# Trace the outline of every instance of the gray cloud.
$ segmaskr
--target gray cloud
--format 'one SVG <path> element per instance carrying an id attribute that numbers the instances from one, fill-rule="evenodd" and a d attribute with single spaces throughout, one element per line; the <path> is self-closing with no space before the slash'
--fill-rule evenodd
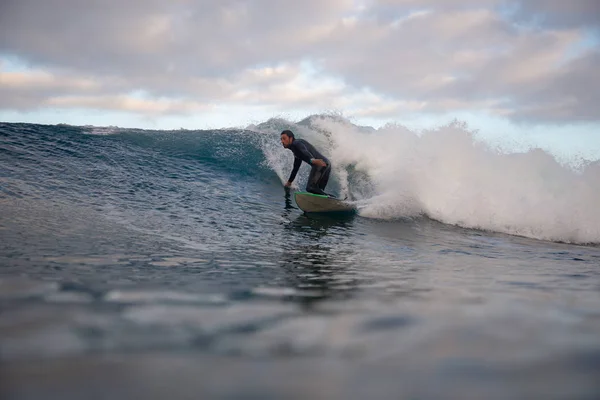
<path id="1" fill-rule="evenodd" d="M 600 2 L 595 0 L 476 0 L 377 0 L 375 2 L 378 6 L 374 10 L 378 15 L 382 15 L 386 12 L 408 11 L 422 9 L 434 9 L 444 11 L 472 9 L 476 8 L 483 9 L 490 9 L 507 13 L 516 21 L 532 23 L 548 27 L 557 27 L 600 26 Z"/>
<path id="2" fill-rule="evenodd" d="M 0 53 L 15 55 L 32 66 L 34 73 L 21 78 L 5 73 L 0 74 L 0 107 L 24 109 L 52 104 L 68 107 L 78 102 L 92 108 L 112 103 L 131 111 L 192 112 L 214 102 L 288 107 L 314 105 L 350 107 L 359 115 L 391 115 L 404 112 L 440 112 L 471 109 L 503 114 L 516 120 L 558 122 L 579 120 L 598 121 L 598 73 L 599 67 L 598 46 L 582 46 L 584 28 L 597 27 L 600 4 L 597 0 L 560 1 L 556 0 L 421 0 L 373 0 L 360 10 L 352 0 L 290 2 L 275 0 L 172 1 L 134 0 L 120 3 L 97 0 L 5 0 L 0 6 Z M 306 81 L 304 62 L 312 64 L 314 84 Z M 143 102 L 130 96 L 139 90 L 155 100 Z M 335 83 L 321 84 L 320 78 L 335 78 Z M 52 75 L 42 79 L 39 71 Z"/>
<path id="3" fill-rule="evenodd" d="M 440 112 L 455 110 L 484 109 L 490 112 L 509 116 L 514 119 L 542 122 L 593 121 L 600 119 L 600 112 L 592 106 L 598 99 L 600 91 L 593 89 L 599 80 L 600 65 L 593 49 L 572 57 L 583 38 L 581 30 L 530 30 L 521 28 L 498 13 L 483 9 L 432 11 L 409 18 L 394 27 L 381 25 L 371 20 L 365 20 L 339 34 L 342 38 L 336 39 L 346 47 L 326 60 L 326 68 L 338 73 L 357 86 L 368 86 L 393 98 L 408 99 L 424 102 L 421 111 Z"/>
<path id="4" fill-rule="evenodd" d="M 534 22 L 543 26 L 549 27 L 570 28 L 584 26 L 600 28 L 600 2 L 597 0 L 572 0 L 568 1 L 558 0 L 522 0 L 516 8 L 514 17 L 521 22 Z"/>
<path id="5" fill-rule="evenodd" d="M 512 118 L 521 121 L 525 121 L 533 119 L 538 120 L 559 122 L 564 121 L 597 121 L 600 117 L 598 109 L 600 102 L 600 51 L 595 51 L 575 60 L 566 67 L 560 69 L 553 74 L 550 80 L 541 80 L 519 94 L 519 104 L 512 104 Z"/>
<path id="6" fill-rule="evenodd" d="M 138 70 L 151 75 L 227 76 L 249 66 L 301 58 L 311 44 L 306 37 L 307 31 L 334 18 L 353 2 L 348 0 L 335 0 L 326 2 L 307 0 L 302 3 L 272 0 L 240 1 L 190 1 L 180 0 L 169 2 L 153 0 L 133 0 L 120 3 L 97 0 L 82 2 L 78 0 L 10 0 L 3 6 L 4 12 L 0 20 L 0 50 L 19 54 L 32 61 L 44 65 L 83 69 L 105 74 L 121 74 L 138 75 Z"/>

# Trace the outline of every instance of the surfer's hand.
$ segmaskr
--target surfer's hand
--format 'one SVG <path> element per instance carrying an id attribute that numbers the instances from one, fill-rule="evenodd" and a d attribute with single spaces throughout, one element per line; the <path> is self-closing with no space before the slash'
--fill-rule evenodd
<path id="1" fill-rule="evenodd" d="M 285 183 L 285 187 L 289 187 L 287 188 L 291 187 L 292 182 L 289 181 Z"/>
<path id="2" fill-rule="evenodd" d="M 325 167 L 327 164 L 321 159 L 315 159 L 312 161 L 312 165 L 316 165 L 320 167 Z"/>

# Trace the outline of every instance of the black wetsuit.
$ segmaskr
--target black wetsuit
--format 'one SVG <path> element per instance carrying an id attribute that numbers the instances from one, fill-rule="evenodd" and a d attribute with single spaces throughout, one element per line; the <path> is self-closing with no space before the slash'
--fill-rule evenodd
<path id="1" fill-rule="evenodd" d="M 302 161 L 304 161 L 311 165 L 311 159 L 322 159 L 327 165 L 324 167 L 313 165 L 307 182 L 306 191 L 313 193 L 331 196 L 323 191 L 328 182 L 331 168 L 330 162 L 328 159 L 315 149 L 315 147 L 308 142 L 302 139 L 294 139 L 289 148 L 294 154 L 295 158 L 292 172 L 288 181 L 293 183 Z"/>

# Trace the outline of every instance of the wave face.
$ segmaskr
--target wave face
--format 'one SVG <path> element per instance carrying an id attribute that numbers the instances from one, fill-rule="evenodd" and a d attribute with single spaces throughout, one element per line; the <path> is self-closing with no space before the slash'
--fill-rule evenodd
<path id="1" fill-rule="evenodd" d="M 36 125 L 30 124 L 0 124 L 4 145 L 1 150 L 5 166 L 3 192 L 17 194 L 25 189 L 20 180 L 29 182 L 30 191 L 19 195 L 36 196 L 43 192 L 53 198 L 75 193 L 92 193 L 98 197 L 112 196 L 115 201 L 127 202 L 127 187 L 136 188 L 150 177 L 180 177 L 192 183 L 198 175 L 210 180 L 209 171 L 213 171 L 229 185 L 241 182 L 272 185 L 287 181 L 293 162 L 293 155 L 279 144 L 279 133 L 284 129 L 292 129 L 296 135 L 312 142 L 333 162 L 333 173 L 328 190 L 355 201 L 363 217 L 388 220 L 425 216 L 443 223 L 546 240 L 573 243 L 600 243 L 600 162 L 590 162 L 575 169 L 560 163 L 551 155 L 539 149 L 518 153 L 506 153 L 488 145 L 458 122 L 429 131 L 415 132 L 401 126 L 389 125 L 379 129 L 357 126 L 342 118 L 331 116 L 312 116 L 298 123 L 274 119 L 247 128 L 198 131 L 153 131 L 132 129 Z M 294 185 L 304 190 L 309 168 L 303 164 Z M 157 192 L 175 189 L 158 186 Z M 250 190 L 261 191 L 260 186 Z"/>

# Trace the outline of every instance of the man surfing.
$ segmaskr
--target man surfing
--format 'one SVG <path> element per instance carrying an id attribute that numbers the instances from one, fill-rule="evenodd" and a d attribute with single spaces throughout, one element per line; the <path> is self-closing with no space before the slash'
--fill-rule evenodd
<path id="1" fill-rule="evenodd" d="M 303 139 L 295 139 L 294 134 L 289 130 L 285 130 L 281 132 L 281 142 L 284 148 L 291 150 L 295 158 L 292 173 L 284 187 L 290 187 L 295 178 L 300 166 L 303 161 L 311 165 L 312 167 L 308 180 L 306 188 L 306 192 L 335 197 L 322 191 L 327 185 L 331 169 L 331 162 L 319 152 L 315 148 L 312 144 Z"/>

